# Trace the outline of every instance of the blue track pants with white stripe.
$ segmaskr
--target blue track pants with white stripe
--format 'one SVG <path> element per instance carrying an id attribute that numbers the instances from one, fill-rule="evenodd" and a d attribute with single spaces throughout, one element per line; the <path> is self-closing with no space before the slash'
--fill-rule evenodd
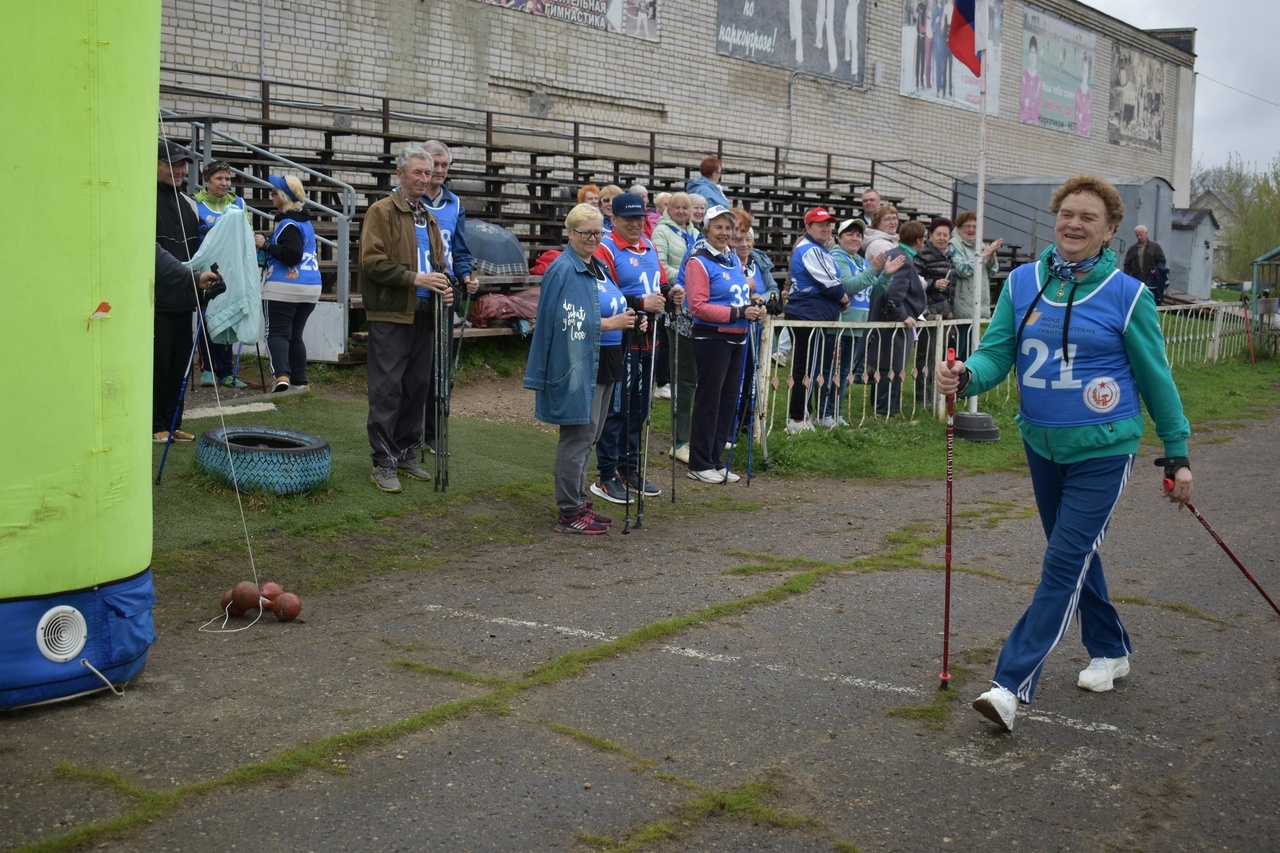
<path id="1" fill-rule="evenodd" d="M 1134 455 L 1110 456 L 1062 465 L 1042 457 L 1026 448 L 1035 497 L 1048 542 L 1039 583 L 1031 603 L 1010 634 L 1000 654 L 993 682 L 1017 694 L 1021 701 L 1030 704 L 1047 656 L 1064 636 L 1073 618 L 1078 614 L 1082 640 L 1091 657 L 1119 658 L 1130 653 L 1130 639 L 1109 599 L 1099 550 L 1115 507 L 1131 473 Z"/>

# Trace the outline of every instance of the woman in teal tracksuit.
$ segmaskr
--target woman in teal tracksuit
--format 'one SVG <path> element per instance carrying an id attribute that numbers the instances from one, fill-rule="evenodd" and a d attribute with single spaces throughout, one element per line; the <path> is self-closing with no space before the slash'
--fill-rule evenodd
<path id="1" fill-rule="evenodd" d="M 1119 271 L 1108 244 L 1123 216 L 1123 205 L 1115 188 L 1099 176 L 1077 175 L 1053 192 L 1050 209 L 1055 215 L 1055 242 L 1035 262 L 1015 269 L 1000 296 L 990 326 L 969 361 L 939 366 L 938 391 L 970 396 L 998 385 L 1015 366 L 1021 400 L 1018 418 L 1038 508 L 1048 541 L 1040 583 L 1026 612 L 1009 635 L 998 660 L 991 687 L 973 706 L 1009 732 L 1019 703 L 1031 703 L 1046 658 L 1076 616 L 1091 663 L 1079 674 L 1078 687 L 1099 692 L 1112 689 L 1114 680 L 1129 674 L 1130 639 L 1109 596 L 1098 551 L 1133 464 L 1144 426 L 1139 398 L 1145 402 L 1164 447 L 1164 475 L 1175 481 L 1168 499 L 1183 505 L 1190 501 L 1192 479 L 1186 454 L 1190 430 L 1166 357 L 1154 300 L 1143 284 Z"/>

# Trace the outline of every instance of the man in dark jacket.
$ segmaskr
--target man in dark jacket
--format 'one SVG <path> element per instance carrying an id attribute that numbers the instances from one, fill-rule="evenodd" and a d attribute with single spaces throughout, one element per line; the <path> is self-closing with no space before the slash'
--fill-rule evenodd
<path id="1" fill-rule="evenodd" d="M 1143 224 L 1135 227 L 1136 242 L 1128 249 L 1124 259 L 1123 272 L 1141 281 L 1153 291 L 1157 305 L 1163 304 L 1164 291 L 1167 280 L 1167 263 L 1165 255 L 1159 244 L 1148 238 L 1148 229 Z"/>
<path id="2" fill-rule="evenodd" d="M 158 146 L 158 174 L 156 220 L 155 308 L 153 350 L 153 442 L 166 443 L 172 428 L 175 441 L 192 441 L 193 435 L 176 428 L 181 424 L 180 386 L 190 364 L 193 337 L 193 314 L 198 304 L 197 289 L 206 289 L 217 276 L 210 272 L 196 274 L 181 264 L 191 258 L 199 245 L 199 222 L 194 201 L 181 190 L 192 157 L 175 143 L 160 139 Z"/>

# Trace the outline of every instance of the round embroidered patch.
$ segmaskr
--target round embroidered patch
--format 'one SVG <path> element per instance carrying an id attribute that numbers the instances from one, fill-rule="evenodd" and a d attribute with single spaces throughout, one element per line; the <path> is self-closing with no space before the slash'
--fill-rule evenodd
<path id="1" fill-rule="evenodd" d="M 1084 403 L 1092 411 L 1098 413 L 1107 413 L 1115 409 L 1120 400 L 1120 389 L 1118 383 L 1111 377 L 1104 377 L 1093 378 L 1084 389 Z"/>

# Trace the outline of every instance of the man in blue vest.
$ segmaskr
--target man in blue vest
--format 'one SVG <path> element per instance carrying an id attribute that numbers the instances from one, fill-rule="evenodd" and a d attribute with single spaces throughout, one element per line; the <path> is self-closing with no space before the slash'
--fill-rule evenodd
<path id="1" fill-rule="evenodd" d="M 642 426 L 649 414 L 653 353 L 653 335 L 630 333 L 625 351 L 624 380 L 617 385 L 616 396 L 597 443 L 599 478 L 590 488 L 593 494 L 615 503 L 628 504 L 632 494 L 640 490 L 648 497 L 662 493 L 656 485 L 642 480 L 639 448 Z M 605 235 L 595 253 L 634 311 L 648 313 L 651 328 L 657 314 L 684 302 L 684 289 L 669 283 L 657 249 L 643 234 L 646 212 L 642 197 L 633 193 L 622 193 L 612 199 L 613 230 Z"/>
<path id="2" fill-rule="evenodd" d="M 457 195 L 444 186 L 452 160 L 451 150 L 442 141 L 430 140 L 423 146 L 431 157 L 431 174 L 422 200 L 440 227 L 446 255 L 446 268 L 456 281 L 466 286 L 468 294 L 474 294 L 478 288 L 478 282 L 473 273 L 474 259 L 465 239 L 465 211 Z M 424 444 L 431 452 L 435 453 L 436 425 L 434 418 L 426 418 L 424 422 Z M 438 394 L 433 375 L 427 406 L 434 408 Z M 449 351 L 452 353 L 453 321 L 448 326 L 450 338 Z"/>

